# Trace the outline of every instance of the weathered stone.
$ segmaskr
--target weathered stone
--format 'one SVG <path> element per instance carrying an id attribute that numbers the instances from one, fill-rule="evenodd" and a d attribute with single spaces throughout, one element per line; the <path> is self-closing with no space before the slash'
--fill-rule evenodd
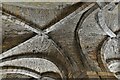
<path id="1" fill-rule="evenodd" d="M 108 41 L 107 39 L 103 45 L 102 50 L 102 56 L 103 60 L 105 60 L 110 71 L 114 73 L 116 73 L 120 72 L 120 52 L 119 39 L 120 41 L 119 37 L 115 38 L 108 38 Z M 119 78 L 119 76 L 120 74 L 115 75 L 118 76 L 117 78 Z M 117 36 L 119 36 L 119 34 L 120 32 L 119 32 Z"/>
<path id="2" fill-rule="evenodd" d="M 39 59 L 41 58 L 46 59 L 50 61 L 54 64 L 55 64 L 57 69 L 60 69 L 56 72 L 60 73 L 62 79 L 73 78 L 95 78 L 99 79 L 110 78 L 114 79 L 114 78 L 113 74 L 109 75 L 109 72 L 104 72 L 108 70 L 104 67 L 104 66 L 100 58 L 100 48 L 99 44 L 103 41 L 105 32 L 101 30 L 98 24 L 97 24 L 94 15 L 99 11 L 98 7 L 99 6 L 94 3 L 81 3 L 80 7 L 78 9 L 78 4 L 76 3 L 71 6 L 76 6 L 73 11 L 69 11 L 65 14 L 60 17 L 57 16 L 58 14 L 56 10 L 61 13 L 63 9 L 63 11 L 69 8 L 64 7 L 62 6 L 61 10 L 59 7 L 59 10 L 55 8 L 53 9 L 47 8 L 49 9 L 40 9 L 42 8 L 28 6 L 28 4 L 23 5 L 16 3 L 15 4 L 11 3 L 4 3 L 3 6 L 3 11 L 7 13 L 8 13 L 8 17 L 10 15 L 9 19 L 7 19 L 7 20 L 15 22 L 17 19 L 17 24 L 22 26 L 26 29 L 32 31 L 36 33 L 36 36 L 35 36 L 30 39 L 29 39 L 15 47 L 1 54 L 0 55 L 0 59 L 2 59 L 1 63 L 0 64 L 2 65 L 16 65 L 25 67 L 30 68 L 37 71 L 38 72 L 42 72 L 43 69 L 48 76 L 49 74 L 49 79 L 53 77 L 53 73 L 50 72 L 50 76 L 48 71 L 55 71 L 54 67 L 49 65 L 45 66 L 44 61 L 36 60 L 37 58 Z M 107 50 L 102 53 L 106 53 L 103 58 L 105 58 L 103 60 L 107 62 L 109 66 L 112 70 L 110 71 L 117 71 L 114 69 L 119 69 L 119 65 L 115 66 L 117 64 L 113 64 L 114 62 L 119 64 L 119 60 L 115 61 L 111 61 L 108 59 L 115 56 L 109 56 L 107 55 L 113 55 L 107 53 L 108 50 L 104 49 Z M 114 26 L 107 27 L 112 27 L 112 31 L 116 33 L 116 31 L 120 29 L 118 28 L 114 28 Z M 115 40 L 111 43 L 117 45 L 116 40 Z M 33 73 L 29 72 L 30 75 L 36 75 Z M 40 66 L 42 66 L 46 67 L 41 69 Z M 113 53 L 115 51 L 113 50 L 109 53 Z M 115 74 L 119 74 L 119 72 L 115 72 Z M 115 67 L 113 68 L 110 67 L 114 65 Z M 20 32 L 18 32 L 18 34 L 23 34 Z M 21 69 L 17 71 L 20 73 Z M 115 8 L 114 7 L 113 11 L 117 9 Z M 39 29 L 44 29 L 43 31 Z M 96 71 L 97 72 L 92 72 L 92 71 Z M 16 16 L 15 18 L 12 16 Z M 116 18 L 114 18 L 115 20 L 116 22 Z M 111 39 L 115 39 L 117 38 L 113 38 Z M 109 46 L 111 45 L 107 45 L 107 47 Z M 49 15 L 54 14 L 51 16 Z M 112 45 L 115 47 L 117 46 Z M 117 23 L 114 24 L 117 25 Z M 46 76 L 43 77 L 46 78 Z"/>

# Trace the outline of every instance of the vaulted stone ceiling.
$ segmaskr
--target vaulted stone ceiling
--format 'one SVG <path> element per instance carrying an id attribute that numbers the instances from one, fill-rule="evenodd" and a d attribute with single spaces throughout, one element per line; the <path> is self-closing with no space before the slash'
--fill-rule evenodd
<path id="1" fill-rule="evenodd" d="M 3 3 L 2 8 L 2 25 L 3 29 L 2 32 L 3 38 L 2 52 L 0 55 L 1 62 L 0 63 L 1 68 L 0 72 L 4 72 L 1 74 L 8 74 L 3 76 L 5 79 L 5 76 L 14 78 L 17 74 L 19 79 L 21 75 L 18 75 L 19 74 L 25 75 L 27 79 L 31 78 L 32 79 L 34 78 L 44 80 L 45 78 L 49 80 L 50 79 L 67 79 L 86 78 L 90 79 L 91 78 L 104 79 L 104 78 L 117 80 L 113 74 L 116 74 L 116 77 L 119 78 L 120 62 L 119 51 L 119 45 L 117 45 L 119 41 L 119 34 L 120 28 L 118 25 L 118 5 L 115 6 L 112 11 L 104 10 L 104 14 L 98 15 L 100 10 L 98 3 L 92 2 L 65 3 L 21 3 L 16 2 L 12 3 Z M 109 37 L 110 30 L 118 36 L 114 38 Z M 115 47 L 111 49 L 111 43 Z M 113 56 L 108 59 L 109 54 Z M 107 2 L 103 7 L 106 5 L 110 5 Z M 102 19 L 106 20 L 103 22 L 100 20 Z M 102 28 L 106 25 L 107 28 Z"/>

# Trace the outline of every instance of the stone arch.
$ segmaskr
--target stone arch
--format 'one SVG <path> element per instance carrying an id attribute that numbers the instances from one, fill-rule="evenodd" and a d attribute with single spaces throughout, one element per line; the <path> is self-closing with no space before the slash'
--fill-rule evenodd
<path id="1" fill-rule="evenodd" d="M 25 57 L 30 58 L 40 58 L 47 59 L 49 61 L 53 62 L 58 68 L 61 72 L 63 78 L 66 79 L 70 77 L 68 74 L 68 71 L 69 67 L 68 69 L 69 65 L 65 65 L 67 64 L 61 60 L 63 59 L 60 59 L 63 57 L 60 57 L 58 58 L 54 56 L 48 55 L 46 54 L 48 53 L 39 53 L 41 54 L 34 53 L 30 53 L 24 54 L 26 53 L 23 54 L 13 55 L 2 59 L 2 63 L 3 62 L 16 59 L 23 58 L 27 58 Z"/>
<path id="2" fill-rule="evenodd" d="M 15 66 L 9 65 L 5 65 L 7 66 L 2 66 L 2 69 L 0 70 L 0 74 L 13 74 L 18 73 L 16 74 L 21 74 L 31 77 L 38 79 L 41 78 L 41 74 L 38 72 L 31 69 L 25 67 Z"/>
<path id="3" fill-rule="evenodd" d="M 45 59 L 39 58 L 19 58 L 21 59 L 16 59 L 8 61 L 7 61 L 0 63 L 0 66 L 12 65 L 13 66 L 27 67 L 28 68 L 36 71 L 40 73 L 43 73 L 48 71 L 51 72 L 55 72 L 60 74 L 60 76 L 62 76 L 60 72 L 60 71 L 56 65 L 49 61 Z"/>
<path id="4" fill-rule="evenodd" d="M 81 16 L 78 22 L 74 31 L 74 35 L 76 46 L 77 49 L 78 47 L 81 53 L 82 51 L 82 54 L 79 54 L 82 62 L 85 67 L 84 68 L 88 70 L 89 70 L 93 69 L 91 68 L 93 66 L 90 65 L 89 62 L 85 63 L 84 62 L 86 59 L 87 61 L 86 57 L 83 52 L 82 49 L 79 36 L 79 30 L 83 27 L 81 27 L 86 18 L 94 11 L 98 8 L 98 5 L 95 3 L 92 7 L 85 11 Z M 90 66 L 91 66 L 90 68 L 89 66 Z"/>

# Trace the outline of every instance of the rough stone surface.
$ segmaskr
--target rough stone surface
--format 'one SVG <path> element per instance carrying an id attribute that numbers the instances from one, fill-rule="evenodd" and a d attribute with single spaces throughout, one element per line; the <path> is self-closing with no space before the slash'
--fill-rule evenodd
<path id="1" fill-rule="evenodd" d="M 105 41 L 103 46 L 102 49 L 101 53 L 102 53 L 103 60 L 105 60 L 105 64 L 106 63 L 108 67 L 111 72 L 115 73 L 115 75 L 118 79 L 120 79 L 119 75 L 120 77 L 120 74 L 116 74 L 116 73 L 120 72 L 120 49 L 119 42 L 120 38 L 118 37 L 120 36 L 119 33 L 120 35 L 120 31 L 117 35 L 117 38 L 111 38 L 113 39 L 109 38 L 107 38 L 109 39 Z"/>
<path id="2" fill-rule="evenodd" d="M 49 61 L 41 58 L 23 58 L 21 59 L 17 59 L 13 60 L 0 63 L 0 66 L 10 65 L 17 66 L 23 66 L 34 70 L 39 72 L 40 73 L 46 72 L 49 71 L 53 72 L 51 71 L 56 72 L 61 74 L 59 70 L 56 65 Z"/>
<path id="3" fill-rule="evenodd" d="M 8 28 L 8 25 L 5 30 L 7 30 L 15 28 L 15 31 L 20 29 L 16 29 L 16 24 L 20 24 L 21 29 L 23 29 L 22 26 L 25 27 L 24 24 L 25 22 L 26 21 L 29 26 L 25 26 L 29 27 L 31 31 L 36 32 L 38 31 L 35 36 L 31 38 L 26 40 L 25 42 L 21 43 L 17 46 L 1 54 L 0 55 L 0 59 L 2 59 L 2 61 L 0 64 L 6 64 L 17 65 L 21 64 L 21 66 L 27 67 L 37 71 L 38 66 L 28 66 L 27 63 L 29 64 L 32 58 L 42 58 L 46 59 L 52 62 L 51 64 L 44 68 L 40 70 L 44 70 L 48 73 L 46 75 L 52 76 L 48 78 L 50 78 L 54 75 L 55 77 L 56 72 L 53 66 L 52 65 L 51 71 L 53 70 L 54 72 L 52 73 L 47 72 L 51 66 L 50 65 L 52 64 L 56 65 L 60 72 L 62 76 L 63 77 L 76 78 L 80 77 L 81 78 L 86 78 L 84 77 L 91 78 L 100 78 L 98 79 L 106 78 L 110 78 L 115 79 L 112 73 L 106 69 L 106 65 L 105 61 L 110 58 L 115 54 L 113 48 L 111 48 L 111 44 L 109 45 L 105 45 L 111 50 L 107 50 L 106 51 L 107 47 L 103 53 L 104 59 L 101 59 L 100 49 L 103 42 L 106 38 L 106 34 L 100 27 L 97 23 L 96 18 L 95 20 L 96 14 L 99 10 L 100 9 L 97 9 L 90 14 L 85 20 L 82 24 L 81 29 L 77 32 L 79 32 L 79 36 L 75 36 L 76 26 L 78 26 L 78 22 L 80 18 L 80 17 L 84 17 L 83 14 L 85 12 L 89 9 L 93 9 L 92 6 L 96 4 L 93 4 L 95 3 L 86 5 L 84 4 L 80 7 L 75 7 L 72 12 L 68 10 L 69 15 L 61 15 L 62 18 L 57 17 L 57 23 L 55 24 L 54 20 L 59 13 L 61 14 L 72 5 L 74 3 L 70 3 L 69 5 L 61 3 L 62 5 L 60 8 L 59 3 L 54 5 L 54 7 L 47 3 L 44 6 L 42 4 L 36 3 L 37 4 L 31 3 L 29 4 L 25 3 L 17 4 L 19 3 L 12 4 L 14 3 L 4 3 L 3 7 L 8 13 L 10 12 L 19 19 L 21 17 L 31 21 L 34 23 L 39 25 L 40 30 L 33 27 L 36 25 L 29 25 L 30 22 L 29 22 L 23 19 L 22 18 L 23 22 L 21 22 L 18 20 L 15 21 L 15 26 L 13 25 Z M 107 25 L 112 31 L 116 33 L 120 28 L 119 26 L 118 28 L 117 16 L 118 18 L 117 10 L 117 6 L 113 11 L 109 12 L 105 12 L 105 20 Z M 119 62 L 117 59 L 116 63 L 113 62 L 111 65 L 109 62 L 109 67 L 113 73 L 117 74 L 119 73 L 114 72 L 116 68 L 117 69 L 119 70 Z M 112 41 L 112 43 L 115 48 L 117 46 L 116 39 Z M 80 38 L 80 42 L 81 46 L 80 48 L 79 43 L 77 43 L 76 37 Z M 36 62 L 32 64 L 39 65 L 36 63 L 39 63 L 45 65 L 41 62 L 40 62 L 33 60 Z M 30 60 L 24 60 L 25 57 L 31 58 Z M 117 49 L 117 55 L 119 55 L 119 49 Z M 6 33 L 10 34 L 11 31 L 8 31 L 4 33 Z M 50 25 L 48 29 L 47 27 L 46 26 L 46 25 Z M 11 18 L 6 20 L 11 21 Z M 47 29 L 41 30 L 40 29 L 44 29 L 42 28 L 47 28 Z M 17 34 L 22 34 L 18 32 L 17 32 Z M 58 18 L 61 20 L 59 22 Z M 13 31 L 11 35 L 12 37 L 13 33 Z M 38 7 L 42 6 L 41 8 Z M 46 7 L 51 6 L 48 8 Z M 43 79 L 46 78 L 45 76 Z M 51 25 L 52 22 L 52 27 Z M 111 57 L 109 56 L 112 55 Z M 101 61 L 104 60 L 103 62 Z M 26 64 L 23 63 L 25 62 Z"/>
<path id="4" fill-rule="evenodd" d="M 41 28 L 42 28 L 48 24 L 50 25 L 51 23 L 52 25 L 51 21 L 53 21 L 53 23 L 59 19 L 56 18 L 60 18 L 65 15 L 69 13 L 67 13 L 67 8 L 70 12 L 69 7 L 71 4 L 72 6 L 72 2 L 70 5 L 70 2 L 67 6 L 67 3 L 62 3 L 64 4 L 60 3 L 55 3 L 57 4 L 53 3 L 49 4 L 45 3 L 43 4 L 46 4 L 45 7 L 41 5 L 44 5 L 41 3 L 36 3 L 41 6 L 40 7 L 38 6 L 29 6 L 33 3 L 25 5 L 25 3 L 23 4 L 15 3 L 11 3 L 5 6 L 5 4 L 8 4 L 6 3 L 2 4 L 4 5 L 3 8 L 7 8 L 9 10 L 10 8 L 12 12 L 16 11 L 15 14 L 20 15 L 22 17 L 23 17 L 28 20 L 34 22 L 34 23 L 39 25 L 40 27 Z M 62 13 L 65 9 L 66 11 L 63 15 Z M 70 7 L 71 11 L 72 11 L 72 10 Z M 74 8 L 73 9 L 74 11 Z"/>

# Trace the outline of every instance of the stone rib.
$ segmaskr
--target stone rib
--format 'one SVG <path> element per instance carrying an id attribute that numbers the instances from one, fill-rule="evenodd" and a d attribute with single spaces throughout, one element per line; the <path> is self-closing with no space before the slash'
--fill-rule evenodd
<path id="1" fill-rule="evenodd" d="M 8 61 L 7 61 L 0 63 L 1 68 L 3 66 L 10 65 L 15 66 L 19 66 L 26 67 L 41 73 L 49 71 L 51 71 L 55 72 L 60 73 L 60 72 L 56 65 L 53 63 L 45 59 L 39 58 L 19 58 L 21 59 L 16 59 Z"/>
<path id="2" fill-rule="evenodd" d="M 12 73 L 16 73 L 26 75 L 34 78 L 39 79 L 41 76 L 32 72 L 26 71 L 28 70 L 16 69 L 0 69 L 0 74 L 5 74 Z"/>
<path id="3" fill-rule="evenodd" d="M 49 42 L 51 41 L 47 39 L 43 36 L 36 35 L 36 36 L 26 41 L 11 49 L 1 54 L 0 55 L 0 59 L 10 56 L 14 55 L 28 52 L 31 52 L 35 53 L 36 52 L 40 52 L 47 49 L 50 45 L 51 43 Z"/>

